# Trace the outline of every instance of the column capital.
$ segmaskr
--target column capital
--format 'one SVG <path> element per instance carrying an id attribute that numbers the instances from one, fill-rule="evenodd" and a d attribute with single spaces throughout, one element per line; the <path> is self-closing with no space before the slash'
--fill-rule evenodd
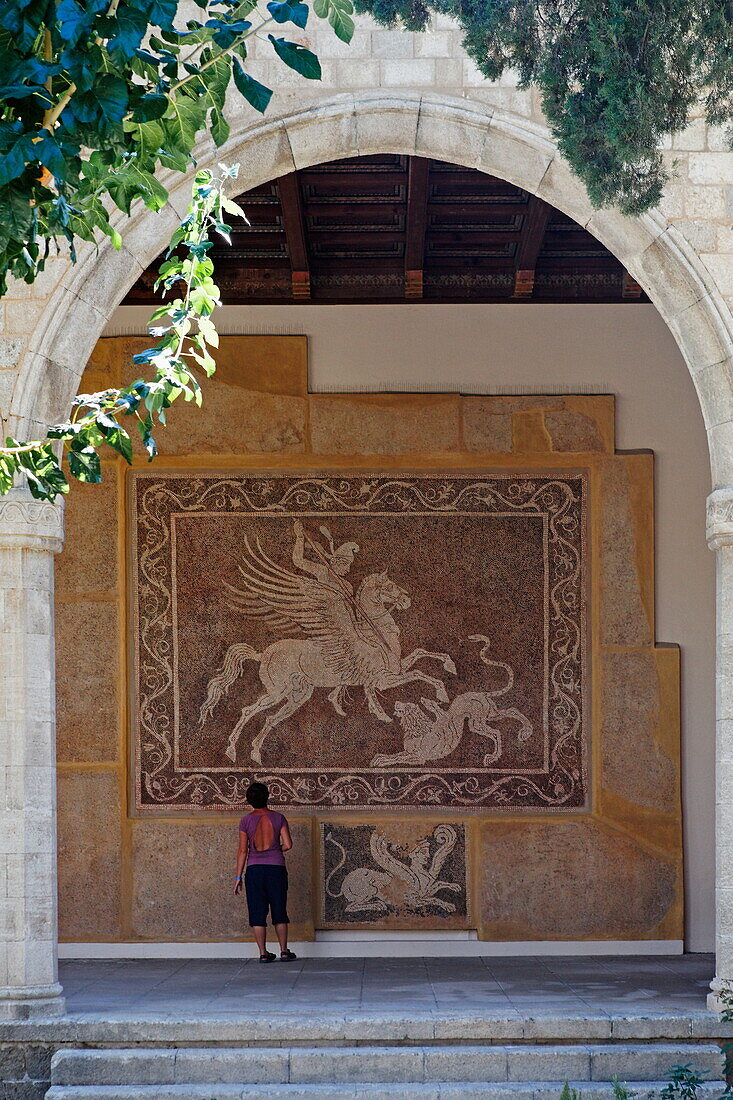
<path id="1" fill-rule="evenodd" d="M 63 505 L 34 499 L 26 488 L 12 488 L 6 495 L 0 497 L 0 548 L 47 550 L 56 554 L 62 550 L 64 539 L 64 520 Z"/>
<path id="2" fill-rule="evenodd" d="M 707 512 L 706 533 L 708 545 L 713 551 L 725 546 L 733 546 L 733 487 L 725 487 L 714 491 L 707 497 Z"/>

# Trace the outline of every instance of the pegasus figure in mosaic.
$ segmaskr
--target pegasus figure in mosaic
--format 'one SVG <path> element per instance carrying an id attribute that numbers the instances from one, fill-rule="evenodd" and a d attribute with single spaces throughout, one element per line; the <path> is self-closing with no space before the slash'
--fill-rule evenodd
<path id="1" fill-rule="evenodd" d="M 226 583 L 227 601 L 231 609 L 282 632 L 298 631 L 298 636 L 272 642 L 261 653 L 246 642 L 231 644 L 221 667 L 208 684 L 207 696 L 200 713 L 200 729 L 241 674 L 247 661 L 257 661 L 264 692 L 255 701 L 245 706 L 230 736 L 225 754 L 235 762 L 238 741 L 245 726 L 258 714 L 269 711 L 262 728 L 252 742 L 251 759 L 261 764 L 261 750 L 268 733 L 303 706 L 317 688 L 330 689 L 328 697 L 337 714 L 345 716 L 343 705 L 348 687 L 363 688 L 370 712 L 383 723 L 393 721 L 379 701 L 379 693 L 419 680 L 430 685 L 439 701 L 449 701 L 443 681 L 414 667 L 421 659 L 433 659 L 441 663 L 446 672 L 456 674 L 455 664 L 448 654 L 416 649 L 404 658 L 401 653 L 400 629 L 392 613 L 410 608 L 410 595 L 383 572 L 366 575 L 356 591 L 346 577 L 360 547 L 351 541 L 336 547 L 327 528 L 320 529 L 326 545 L 306 534 L 302 522 L 295 521 L 292 562 L 298 574 L 270 559 L 257 539 L 253 545 L 245 538 L 244 555 L 238 568 L 242 578 L 237 586 Z"/>

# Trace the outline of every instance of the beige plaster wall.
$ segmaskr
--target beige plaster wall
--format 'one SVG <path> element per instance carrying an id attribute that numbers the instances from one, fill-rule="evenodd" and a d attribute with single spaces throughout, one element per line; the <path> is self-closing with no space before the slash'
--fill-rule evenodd
<path id="1" fill-rule="evenodd" d="M 681 646 L 684 816 L 687 948 L 691 950 L 711 950 L 714 933 L 714 559 L 705 542 L 705 498 L 711 487 L 704 425 L 691 378 L 668 328 L 651 305 L 615 306 L 369 305 L 359 306 L 226 307 L 218 318 L 221 331 L 302 334 L 309 336 L 309 390 L 454 390 L 479 393 L 606 392 L 616 394 L 616 445 L 619 450 L 653 449 L 656 474 L 656 635 L 659 642 L 676 642 Z M 148 310 L 125 306 L 114 313 L 106 333 L 143 332 Z"/>

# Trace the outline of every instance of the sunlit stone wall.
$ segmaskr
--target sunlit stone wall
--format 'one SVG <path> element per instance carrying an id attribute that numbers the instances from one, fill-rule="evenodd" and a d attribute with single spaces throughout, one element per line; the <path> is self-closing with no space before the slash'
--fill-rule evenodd
<path id="1" fill-rule="evenodd" d="M 511 799 L 479 805 L 445 795 L 395 806 L 338 798 L 309 806 L 307 797 L 288 811 L 295 828 L 296 849 L 290 861 L 294 936 L 309 940 L 317 928 L 475 928 L 485 940 L 679 940 L 682 936 L 681 816 L 679 778 L 679 655 L 675 647 L 654 645 L 653 457 L 650 453 L 616 454 L 612 396 L 512 397 L 308 395 L 304 337 L 230 337 L 223 338 L 218 381 L 202 410 L 182 405 L 165 433 L 166 460 L 155 465 L 151 485 L 166 476 L 217 480 L 235 472 L 260 478 L 321 470 L 353 475 L 416 471 L 455 477 L 488 470 L 527 477 L 585 475 L 588 484 L 587 573 L 587 688 L 582 788 L 577 798 Z M 63 941 L 230 940 L 245 936 L 242 903 L 230 894 L 238 808 L 190 784 L 179 800 L 146 787 L 145 746 L 138 745 L 138 681 L 132 663 L 138 616 L 147 612 L 130 552 L 136 514 L 126 469 L 111 462 L 102 485 L 69 496 L 67 547 L 58 560 L 57 597 L 60 930 Z M 121 382 L 145 337 L 100 340 L 83 385 L 96 388 Z M 349 721 L 361 714 L 366 739 L 382 731 L 384 749 L 403 749 L 399 722 L 383 728 L 351 699 Z M 256 724 L 243 735 L 237 758 L 241 775 L 278 771 L 271 755 L 259 769 L 247 759 Z M 220 662 L 227 629 L 212 595 L 211 671 Z M 416 904 L 410 874 L 448 883 Z M 226 568 L 206 564 L 185 586 L 227 579 Z M 195 741 L 198 714 L 183 713 L 180 729 Z M 496 703 L 527 710 L 527 700 L 517 690 Z M 508 743 L 516 739 L 517 721 L 496 720 Z M 469 726 L 459 731 L 465 742 L 492 747 Z M 404 695 L 390 690 L 380 699 L 389 712 Z M 398 576 L 415 596 L 421 579 L 416 575 Z M 412 636 L 409 614 L 402 612 L 403 636 Z M 149 554 L 153 543 L 144 537 L 137 554 Z M 94 644 L 78 644 L 93 625 Z M 135 469 L 151 472 L 141 455 Z M 440 852 L 440 874 L 429 875 Z M 389 573 L 390 549 L 380 550 Z M 522 646 L 510 659 L 520 668 Z M 384 877 L 374 893 L 373 872 Z M 331 750 L 338 764 L 338 737 Z"/>

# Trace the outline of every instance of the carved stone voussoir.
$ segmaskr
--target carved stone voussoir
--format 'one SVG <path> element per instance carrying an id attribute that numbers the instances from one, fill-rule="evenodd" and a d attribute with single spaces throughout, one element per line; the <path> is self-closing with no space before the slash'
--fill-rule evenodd
<path id="1" fill-rule="evenodd" d="M 706 535 L 710 549 L 715 550 L 728 545 L 733 545 L 733 487 L 726 487 L 713 491 L 707 499 L 707 512 Z"/>
<path id="2" fill-rule="evenodd" d="M 0 498 L 0 548 L 25 548 L 50 551 L 56 553 L 62 551 L 64 536 L 64 514 L 62 505 L 34 499 L 26 489 L 13 489 L 5 496 Z"/>

